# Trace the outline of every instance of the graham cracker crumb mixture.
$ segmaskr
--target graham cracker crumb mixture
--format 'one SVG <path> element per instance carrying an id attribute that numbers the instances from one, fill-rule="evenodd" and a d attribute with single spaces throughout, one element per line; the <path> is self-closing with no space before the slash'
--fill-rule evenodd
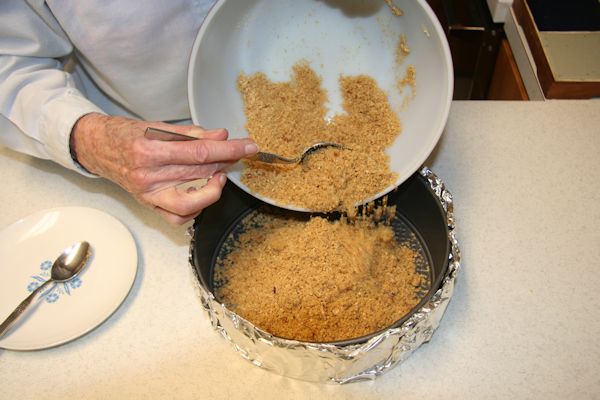
<path id="1" fill-rule="evenodd" d="M 238 79 L 238 88 L 244 100 L 244 109 L 247 119 L 246 127 L 250 135 L 258 144 L 261 150 L 289 157 L 296 157 L 307 147 L 318 142 L 332 142 L 344 145 L 351 150 L 329 148 L 313 153 L 302 165 L 272 165 L 247 160 L 247 167 L 243 173 L 242 180 L 251 190 L 283 204 L 323 211 L 350 208 L 377 194 L 396 181 L 396 176 L 389 168 L 389 159 L 384 150 L 391 145 L 401 130 L 400 120 L 390 107 L 386 95 L 372 78 L 364 75 L 354 76 L 341 76 L 339 80 L 345 113 L 338 114 L 326 121 L 327 92 L 321 87 L 321 79 L 306 62 L 300 62 L 294 66 L 291 82 L 273 83 L 262 73 L 250 75 L 241 74 Z"/>
<path id="2" fill-rule="evenodd" d="M 385 0 L 386 3 L 389 7 L 392 13 L 396 16 L 401 16 L 403 15 L 403 11 L 392 2 L 392 0 Z"/>
<path id="3" fill-rule="evenodd" d="M 401 34 L 396 49 L 396 63 L 399 67 L 401 65 L 409 54 L 410 53 L 410 49 L 408 45 L 406 36 L 403 34 Z"/>
<path id="4" fill-rule="evenodd" d="M 395 56 L 396 60 L 396 64 L 398 68 L 398 75 L 396 84 L 397 88 L 401 93 L 406 86 L 411 86 L 411 98 L 415 98 L 417 89 L 416 76 L 416 68 L 412 65 L 408 65 L 403 76 L 400 76 L 400 67 L 404 62 L 406 58 L 410 53 L 410 49 L 405 35 L 401 33 L 396 50 Z M 405 100 L 409 100 L 408 96 Z"/>
<path id="5" fill-rule="evenodd" d="M 417 252 L 408 247 L 399 245 L 390 226 L 382 224 L 374 225 L 370 218 L 359 218 L 350 223 L 345 220 L 330 221 L 320 217 L 314 217 L 307 221 L 260 213 L 251 223 L 254 229 L 249 229 L 240 235 L 233 249 L 216 269 L 215 278 L 218 285 L 215 296 L 230 309 L 262 329 L 279 337 L 312 342 L 325 342 L 357 338 L 386 328 L 407 314 L 420 301 L 418 288 L 429 287 L 429 279 L 416 272 Z"/>
<path id="6" fill-rule="evenodd" d="M 398 88 L 401 92 L 405 86 L 409 86 L 411 87 L 413 99 L 416 95 L 417 90 L 416 81 L 416 70 L 413 65 L 409 65 L 403 78 L 397 82 Z"/>

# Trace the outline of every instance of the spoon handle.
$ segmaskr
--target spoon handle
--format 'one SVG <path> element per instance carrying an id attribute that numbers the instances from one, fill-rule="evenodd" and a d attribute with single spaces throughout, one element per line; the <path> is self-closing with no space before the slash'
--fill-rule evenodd
<path id="1" fill-rule="evenodd" d="M 184 134 L 174 132 L 158 128 L 148 127 L 145 132 L 145 137 L 152 140 L 169 141 L 185 141 L 198 140 L 199 138 Z"/>
<path id="2" fill-rule="evenodd" d="M 254 155 L 249 157 L 245 157 L 246 159 L 258 161 L 265 163 L 272 164 L 278 163 L 279 164 L 292 164 L 296 163 L 301 159 L 297 158 L 287 158 L 276 154 L 264 152 L 260 151 Z"/>
<path id="3" fill-rule="evenodd" d="M 148 127 L 145 132 L 145 137 L 152 140 L 171 141 L 183 141 L 198 140 L 198 138 L 191 136 L 170 131 L 152 127 Z M 270 164 L 291 164 L 299 162 L 301 158 L 288 158 L 275 154 L 260 151 L 254 155 L 249 157 L 245 157 L 246 159 L 258 161 Z"/>
<path id="4" fill-rule="evenodd" d="M 19 317 L 28 307 L 39 292 L 51 282 L 53 282 L 50 278 L 37 288 L 15 308 L 15 309 L 0 325 L 0 338 L 6 333 L 13 324 L 17 321 Z"/>

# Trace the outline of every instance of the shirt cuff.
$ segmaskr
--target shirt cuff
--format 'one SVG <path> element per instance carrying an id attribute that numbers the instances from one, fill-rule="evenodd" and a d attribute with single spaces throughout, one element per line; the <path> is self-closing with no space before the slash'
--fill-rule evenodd
<path id="1" fill-rule="evenodd" d="M 44 107 L 40 127 L 40 131 L 43 142 L 49 155 L 54 161 L 67 168 L 78 172 L 83 175 L 90 177 L 97 177 L 97 175 L 92 174 L 87 171 L 72 158 L 70 147 L 70 135 L 75 124 L 81 117 L 92 112 L 105 114 L 102 110 L 83 96 L 77 89 L 69 88 L 63 94 L 49 102 Z"/>

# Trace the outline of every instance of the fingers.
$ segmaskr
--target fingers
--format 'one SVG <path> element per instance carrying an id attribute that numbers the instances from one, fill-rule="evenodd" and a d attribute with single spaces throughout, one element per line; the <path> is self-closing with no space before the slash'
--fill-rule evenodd
<path id="1" fill-rule="evenodd" d="M 228 136 L 228 131 L 225 129 L 206 130 L 199 128 L 195 127 L 187 131 L 187 135 L 196 137 L 200 139 L 217 140 L 222 141 L 227 140 Z"/>
<path id="2" fill-rule="evenodd" d="M 254 155 L 258 150 L 256 143 L 250 139 L 238 139 L 228 140 L 228 131 L 224 129 L 205 130 L 199 127 L 168 125 L 168 127 L 156 126 L 173 132 L 195 137 L 203 140 L 193 141 L 161 141 L 151 140 L 143 145 L 145 149 L 144 154 L 152 154 L 153 162 L 159 165 L 168 165 L 172 164 L 185 165 L 236 161 L 241 158 Z"/>
<path id="3" fill-rule="evenodd" d="M 218 200 L 226 181 L 226 176 L 219 171 L 243 157 L 254 155 L 259 149 L 252 139 L 238 139 L 228 140 L 228 131 L 224 129 L 205 130 L 199 127 L 190 126 L 167 125 L 160 123 L 153 123 L 157 128 L 197 138 L 201 140 L 173 141 L 151 140 L 142 136 L 132 141 L 129 168 L 125 170 L 122 186 L 131 192 L 142 203 L 150 205 L 171 224 L 182 224 L 194 218 L 204 209 Z M 212 176 L 203 188 L 195 183 L 181 184 L 197 178 L 206 178 Z"/>
<path id="4" fill-rule="evenodd" d="M 215 175 L 220 171 L 228 167 L 231 163 L 210 163 L 212 164 L 188 165 L 168 165 L 157 167 L 153 167 L 141 168 L 130 171 L 128 178 L 128 189 L 135 193 L 151 192 L 156 191 L 182 183 L 200 178 L 208 178 Z"/>
<path id="5" fill-rule="evenodd" d="M 223 128 L 207 130 L 202 128 L 198 126 L 182 125 L 175 125 L 160 123 L 156 123 L 151 125 L 152 127 L 184 135 L 189 136 L 195 137 L 199 139 L 222 140 L 226 140 L 228 137 L 228 131 Z"/>
<path id="6" fill-rule="evenodd" d="M 166 165 L 173 164 L 182 165 L 203 164 L 236 161 L 244 157 L 252 156 L 258 152 L 258 147 L 254 141 L 250 139 L 217 140 L 205 139 L 204 140 L 179 142 L 163 142 L 153 143 L 155 162 L 161 165 Z"/>
<path id="7" fill-rule="evenodd" d="M 160 207 L 155 207 L 155 211 L 161 215 L 166 221 L 173 225 L 182 225 L 186 223 L 196 217 L 198 214 L 187 216 L 181 216 L 173 214 L 165 210 L 158 208 Z"/>
<path id="8" fill-rule="evenodd" d="M 175 186 L 144 196 L 146 201 L 153 205 L 156 211 L 160 213 L 166 220 L 173 224 L 182 224 L 192 219 L 196 216 L 205 208 L 214 203 L 220 198 L 222 190 L 226 182 L 226 177 L 224 173 L 219 173 L 211 178 L 205 186 L 199 189 L 191 190 L 190 187 L 182 188 Z"/>

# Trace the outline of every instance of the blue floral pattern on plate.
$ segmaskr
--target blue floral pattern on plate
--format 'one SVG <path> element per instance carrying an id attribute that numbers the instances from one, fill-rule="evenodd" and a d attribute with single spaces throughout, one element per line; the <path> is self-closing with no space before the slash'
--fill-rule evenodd
<path id="1" fill-rule="evenodd" d="M 72 290 L 79 288 L 82 284 L 82 281 L 80 277 L 75 277 L 69 281 L 62 283 L 56 283 L 42 293 L 40 297 L 49 303 L 54 303 L 59 299 L 61 295 L 71 295 Z M 51 274 L 52 261 L 46 260 L 39 265 L 40 271 L 37 275 L 32 276 L 33 281 L 30 282 L 27 286 L 27 291 L 32 292 L 50 278 Z"/>

